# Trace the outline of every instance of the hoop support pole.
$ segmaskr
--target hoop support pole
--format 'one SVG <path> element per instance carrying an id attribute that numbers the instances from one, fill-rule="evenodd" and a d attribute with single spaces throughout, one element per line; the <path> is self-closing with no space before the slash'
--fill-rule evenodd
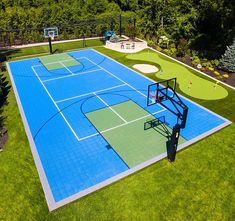
<path id="1" fill-rule="evenodd" d="M 54 53 L 52 51 L 52 44 L 51 37 L 48 37 L 49 46 L 50 54 Z"/>

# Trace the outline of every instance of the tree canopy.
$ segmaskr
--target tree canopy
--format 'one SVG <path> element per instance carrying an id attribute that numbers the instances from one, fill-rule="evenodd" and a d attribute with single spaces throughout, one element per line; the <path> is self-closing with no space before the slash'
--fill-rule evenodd
<path id="1" fill-rule="evenodd" d="M 110 22 L 100 26 L 96 24 L 88 26 L 81 26 L 71 29 L 76 29 L 75 33 L 71 34 L 68 30 L 68 25 L 76 24 L 78 20 L 95 18 L 100 19 L 109 16 L 117 16 L 118 14 L 135 16 L 137 28 L 140 37 L 151 38 L 163 34 L 174 40 L 177 44 L 182 38 L 187 40 L 191 48 L 206 56 L 213 57 L 220 57 L 226 49 L 226 46 L 231 45 L 235 36 L 235 5 L 233 0 L 141 0 L 48 0 L 2 0 L 0 3 L 0 17 L 2 30 L 31 28 L 36 30 L 29 33 L 18 33 L 25 39 L 29 41 L 39 41 L 43 39 L 37 29 L 54 25 L 60 27 L 61 38 L 68 38 L 76 36 L 84 32 L 88 35 L 93 35 L 93 32 L 99 32 L 110 27 Z M 14 32 L 10 37 L 14 40 Z M 2 35 L 0 41 L 4 39 L 4 33 Z"/>

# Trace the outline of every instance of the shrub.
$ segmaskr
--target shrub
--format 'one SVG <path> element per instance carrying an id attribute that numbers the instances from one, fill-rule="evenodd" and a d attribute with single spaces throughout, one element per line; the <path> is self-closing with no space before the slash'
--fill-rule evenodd
<path id="1" fill-rule="evenodd" d="M 213 67 L 210 61 L 205 61 L 207 62 L 202 62 L 202 66 L 208 69 Z"/>
<path id="2" fill-rule="evenodd" d="M 217 68 L 219 65 L 219 60 L 216 59 L 211 61 L 212 65 L 216 66 Z"/>
<path id="3" fill-rule="evenodd" d="M 220 75 L 220 73 L 216 71 L 213 72 L 213 73 L 218 76 Z"/>
<path id="4" fill-rule="evenodd" d="M 195 65 L 202 63 L 201 62 L 198 56 L 194 55 L 192 58 L 192 64 Z"/>
<path id="5" fill-rule="evenodd" d="M 179 43 L 177 47 L 177 56 L 183 57 L 184 56 L 189 52 L 188 41 L 185 39 L 183 38 L 179 40 Z"/>
<path id="6" fill-rule="evenodd" d="M 174 47 L 170 48 L 171 57 L 172 56 L 176 56 L 177 49 Z"/>
<path id="7" fill-rule="evenodd" d="M 156 50 L 161 51 L 162 51 L 162 48 L 160 46 L 156 45 L 155 48 Z"/>
<path id="8" fill-rule="evenodd" d="M 155 42 L 154 41 L 149 39 L 150 40 L 147 40 L 148 47 L 149 46 L 151 47 L 155 46 Z"/>
<path id="9" fill-rule="evenodd" d="M 168 55 L 170 55 L 170 53 L 169 49 L 164 49 L 163 52 L 164 52 Z"/>
<path id="10" fill-rule="evenodd" d="M 212 67 L 207 68 L 211 71 L 214 71 L 214 68 Z"/>
<path id="11" fill-rule="evenodd" d="M 222 75 L 224 78 L 228 78 L 230 76 L 228 74 L 224 74 Z"/>
<path id="12" fill-rule="evenodd" d="M 136 28 L 134 25 L 130 24 L 128 25 L 127 26 L 125 30 L 126 35 L 130 37 L 130 39 L 134 40 L 136 36 L 137 33 Z"/>

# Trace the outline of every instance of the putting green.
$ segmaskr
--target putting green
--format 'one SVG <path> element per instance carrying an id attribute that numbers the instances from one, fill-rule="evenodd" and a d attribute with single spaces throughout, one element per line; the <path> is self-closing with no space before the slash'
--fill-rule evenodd
<path id="1" fill-rule="evenodd" d="M 129 59 L 135 60 L 148 61 L 153 62 L 161 66 L 161 70 L 155 75 L 159 78 L 163 80 L 176 77 L 177 78 L 177 82 L 181 91 L 190 96 L 195 98 L 207 100 L 216 100 L 224 98 L 229 94 L 226 89 L 218 84 L 216 84 L 216 81 L 213 82 L 202 78 L 196 75 L 193 71 L 178 63 L 155 52 L 142 52 L 126 56 Z"/>

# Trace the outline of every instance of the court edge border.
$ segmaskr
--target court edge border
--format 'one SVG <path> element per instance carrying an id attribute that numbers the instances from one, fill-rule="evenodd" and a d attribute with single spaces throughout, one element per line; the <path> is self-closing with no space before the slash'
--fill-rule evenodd
<path id="1" fill-rule="evenodd" d="M 155 157 L 140 164 L 121 173 L 104 181 L 97 184 L 93 186 L 68 197 L 54 204 L 53 208 L 50 208 L 50 211 L 54 210 L 66 205 L 79 199 L 85 196 L 101 189 L 120 180 L 145 168 L 167 157 L 167 152 L 165 152 Z M 221 125 L 220 125 L 205 133 L 195 138 L 180 145 L 179 146 L 177 151 L 179 151 L 189 146 L 214 133 L 231 124 L 231 122 L 226 122 Z"/>
<path id="2" fill-rule="evenodd" d="M 43 168 L 31 133 L 29 127 L 18 93 L 8 62 L 6 64 L 10 78 L 12 82 L 13 88 L 19 108 L 20 112 L 27 136 L 29 141 L 32 154 L 36 165 L 40 180 L 42 184 L 44 193 L 49 210 L 52 211 L 59 208 L 80 198 L 98 190 L 124 178 L 158 161 L 167 157 L 167 152 L 165 152 L 156 157 L 142 163 L 126 171 L 108 179 L 82 191 L 64 199 L 60 201 L 56 202 L 55 201 L 45 173 Z M 200 107 L 217 116 L 225 121 L 224 123 L 201 135 L 191 140 L 180 145 L 179 146 L 177 151 L 181 150 L 186 147 L 216 132 L 232 123 L 232 122 L 223 117 L 200 105 L 181 95 L 180 96 Z M 139 73 L 135 71 L 121 63 L 116 61 L 113 59 L 93 49 L 89 49 L 102 55 L 115 62 L 145 78 L 152 82 L 156 82 Z M 83 49 L 86 50 L 88 49 Z"/>
<path id="3" fill-rule="evenodd" d="M 28 138 L 30 145 L 30 147 L 33 157 L 37 170 L 38 174 L 39 174 L 39 178 L 41 182 L 46 200 L 49 210 L 50 211 L 52 211 L 56 202 L 55 201 L 48 181 L 41 162 L 39 155 L 37 151 L 36 146 L 27 121 L 21 102 L 15 83 L 8 61 L 6 64 L 11 81 L 16 99 L 19 109 L 22 119 L 26 134 Z"/>

